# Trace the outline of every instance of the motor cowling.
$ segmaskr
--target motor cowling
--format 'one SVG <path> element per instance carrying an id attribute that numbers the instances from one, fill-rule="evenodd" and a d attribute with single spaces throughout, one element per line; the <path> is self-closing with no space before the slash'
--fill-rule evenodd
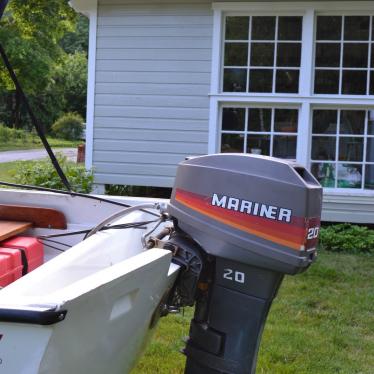
<path id="1" fill-rule="evenodd" d="M 168 211 L 178 232 L 189 237 L 189 243 L 195 242 L 202 259 L 201 276 L 193 292 L 196 302 L 195 316 L 191 323 L 190 334 L 185 351 L 187 358 L 186 373 L 231 373 L 235 374 L 254 373 L 261 334 L 272 302 L 281 284 L 284 274 L 295 274 L 305 271 L 315 259 L 320 223 L 322 200 L 322 188 L 313 176 L 304 168 L 290 161 L 261 156 L 237 154 L 218 154 L 187 159 L 179 165 Z"/>

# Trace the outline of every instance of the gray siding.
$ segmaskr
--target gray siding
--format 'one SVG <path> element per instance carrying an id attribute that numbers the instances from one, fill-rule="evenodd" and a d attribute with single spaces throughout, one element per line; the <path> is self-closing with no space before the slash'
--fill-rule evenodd
<path id="1" fill-rule="evenodd" d="M 133 1 L 119 0 L 103 0 L 99 2 L 98 15 L 94 141 L 93 161 L 96 183 L 165 186 L 170 187 L 173 183 L 177 163 L 189 155 L 207 154 L 208 140 L 209 101 L 212 37 L 212 13 L 210 1 L 184 0 L 170 2 L 163 0 L 156 1 L 148 0 Z"/>

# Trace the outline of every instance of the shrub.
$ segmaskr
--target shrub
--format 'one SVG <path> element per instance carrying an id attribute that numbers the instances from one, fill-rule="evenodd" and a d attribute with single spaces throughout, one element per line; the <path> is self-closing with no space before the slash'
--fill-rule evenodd
<path id="1" fill-rule="evenodd" d="M 17 183 L 32 185 L 55 189 L 65 189 L 65 188 L 52 164 L 49 160 L 39 161 L 19 164 L 15 178 Z M 66 157 L 58 153 L 57 158 L 72 188 L 75 192 L 88 193 L 92 191 L 93 179 L 92 172 L 87 172 L 84 166 L 80 166 L 68 161 Z"/>
<path id="2" fill-rule="evenodd" d="M 105 185 L 105 192 L 107 195 L 122 196 L 144 197 L 157 198 L 164 198 L 169 199 L 171 195 L 172 189 L 170 188 L 159 187 L 143 186 L 118 185 L 117 185 Z"/>
<path id="3" fill-rule="evenodd" d="M 338 252 L 363 253 L 374 253 L 374 230 L 362 226 L 347 224 L 339 224 L 326 227 L 321 229 L 320 238 L 320 244 L 322 248 L 329 251 Z"/>
<path id="4" fill-rule="evenodd" d="M 11 141 L 15 141 L 28 142 L 31 138 L 31 140 L 36 136 L 31 133 L 31 132 L 21 129 L 16 129 L 7 127 L 1 124 L 0 125 L 0 142 L 2 143 L 6 143 Z"/>
<path id="5" fill-rule="evenodd" d="M 67 113 L 58 119 L 52 126 L 52 131 L 53 135 L 59 138 L 70 140 L 79 140 L 83 132 L 83 118 L 79 114 L 73 113 Z"/>
<path id="6" fill-rule="evenodd" d="M 9 141 L 11 138 L 11 129 L 1 124 L 0 125 L 0 141 L 1 143 L 5 143 Z"/>

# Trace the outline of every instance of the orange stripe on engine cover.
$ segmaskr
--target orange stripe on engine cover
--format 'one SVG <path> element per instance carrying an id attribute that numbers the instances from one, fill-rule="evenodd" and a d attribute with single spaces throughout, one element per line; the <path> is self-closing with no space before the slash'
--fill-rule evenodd
<path id="1" fill-rule="evenodd" d="M 214 212 L 212 208 L 218 208 L 216 207 L 210 206 L 210 199 L 202 197 L 197 198 L 196 195 L 192 197 L 192 194 L 179 189 L 177 189 L 175 199 L 181 204 L 202 214 L 227 225 L 269 241 L 297 250 L 301 250 L 305 243 L 306 229 L 305 227 L 298 227 L 299 231 L 297 237 L 294 237 L 294 240 L 288 240 L 277 235 L 277 230 L 273 230 L 268 227 L 262 229 L 264 230 L 257 230 L 249 227 L 238 222 L 235 222 L 231 219 L 226 218 Z M 233 212 L 224 210 L 225 214 L 228 215 Z M 245 215 L 247 213 L 240 213 Z"/>

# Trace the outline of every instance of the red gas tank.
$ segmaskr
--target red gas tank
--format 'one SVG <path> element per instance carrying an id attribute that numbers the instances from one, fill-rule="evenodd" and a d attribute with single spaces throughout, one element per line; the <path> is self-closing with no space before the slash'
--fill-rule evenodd
<path id="1" fill-rule="evenodd" d="M 24 275 L 35 269 L 43 264 L 44 260 L 44 251 L 43 244 L 39 242 L 36 238 L 30 237 L 16 237 L 1 243 L 1 247 L 6 248 L 18 250 L 21 256 L 23 265 L 23 275 Z"/>
<path id="2" fill-rule="evenodd" d="M 21 253 L 18 249 L 4 248 L 0 248 L 0 287 L 4 287 L 10 284 L 18 279 L 22 277 L 23 266 L 22 263 Z"/>

